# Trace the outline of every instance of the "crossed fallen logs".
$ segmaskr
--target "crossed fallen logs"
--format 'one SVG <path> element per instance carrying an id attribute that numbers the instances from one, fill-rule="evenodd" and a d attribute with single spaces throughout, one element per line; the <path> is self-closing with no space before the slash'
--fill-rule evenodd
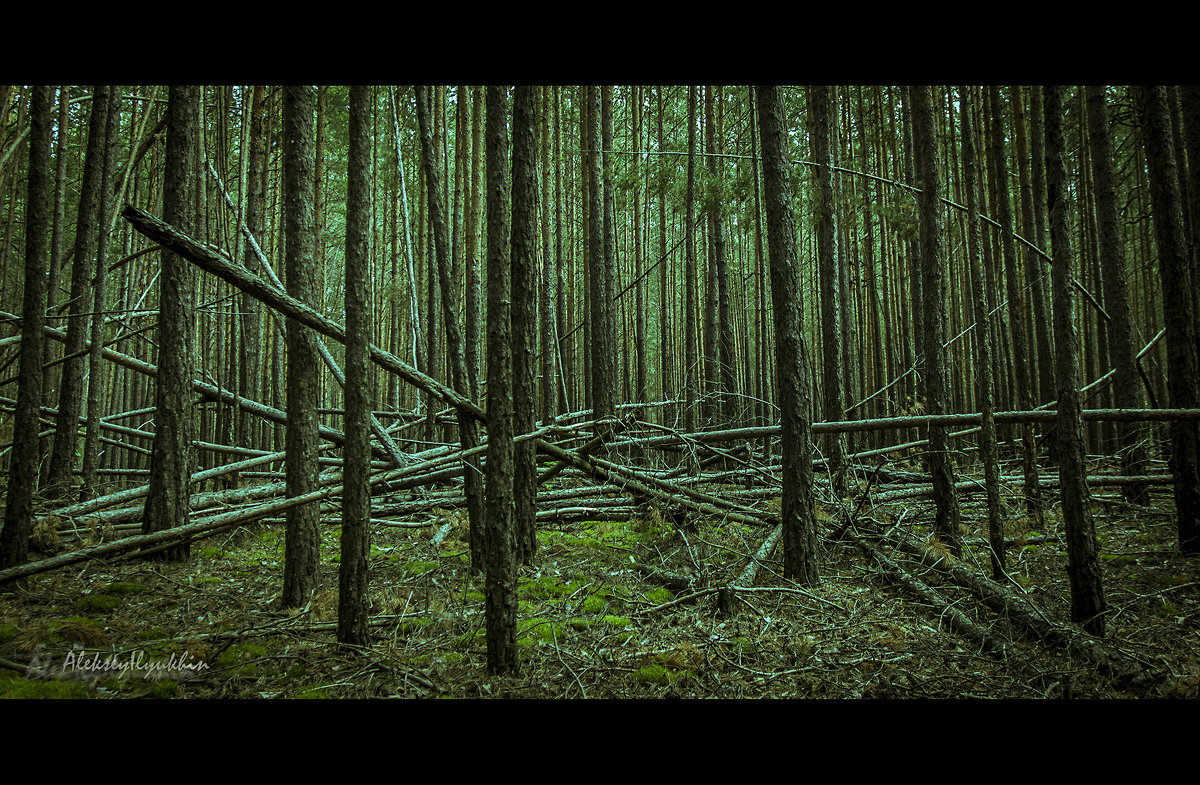
<path id="1" fill-rule="evenodd" d="M 558 463 L 542 473 L 542 482 L 569 467 L 642 502 L 654 500 L 667 507 L 773 529 L 781 523 L 777 514 L 766 513 L 733 498 L 705 493 L 692 485 L 591 454 L 596 451 L 633 444 L 645 448 L 687 447 L 712 451 L 726 460 L 731 455 L 712 446 L 724 441 L 741 441 L 778 435 L 778 425 L 701 433 L 635 437 L 619 433 L 633 420 L 613 422 L 614 440 L 607 445 L 594 440 L 571 450 L 551 440 L 578 431 L 555 423 L 516 438 L 532 440 L 537 450 Z M 225 511 L 198 518 L 188 525 L 151 534 L 128 537 L 0 571 L 0 583 L 99 557 L 181 541 L 273 516 L 291 506 L 330 499 L 342 493 L 341 472 L 331 470 L 320 474 L 318 490 L 292 498 L 273 498 L 286 492 L 282 482 L 192 496 L 192 508 L 195 514 L 221 506 Z M 295 321 L 344 344 L 345 328 L 234 262 L 212 246 L 203 245 L 142 210 L 128 205 L 122 214 L 138 231 Z M 461 476 L 466 458 L 485 455 L 487 444 L 468 450 L 448 446 L 401 457 L 385 441 L 375 454 L 393 467 L 371 478 L 373 494 L 426 486 Z M 471 418 L 486 424 L 486 413 L 468 398 L 372 344 L 368 354 L 377 365 Z M 127 503 L 146 494 L 145 486 L 57 509 L 48 518 L 100 526 L 137 518 L 142 508 Z M 812 424 L 814 433 L 979 423 L 980 413 L 895 418 Z M 286 413 L 197 380 L 192 388 L 204 397 L 240 407 L 253 414 L 278 423 L 286 422 Z M 1084 420 L 1149 420 L 1200 419 L 1200 410 L 1085 410 Z M 284 457 L 276 452 L 192 475 L 196 482 Z M 995 412 L 995 422 L 1053 421 L 1054 411 Z M 157 375 L 155 366 L 106 348 L 103 357 L 138 372 Z M 344 443 L 343 433 L 323 425 L 320 436 L 336 445 Z M 769 471 L 748 465 L 752 472 L 771 480 Z M 46 327 L 46 334 L 62 341 L 63 332 Z M 1162 482 L 1167 479 L 1155 476 L 1128 480 Z M 229 504 L 250 504 L 230 511 Z"/>

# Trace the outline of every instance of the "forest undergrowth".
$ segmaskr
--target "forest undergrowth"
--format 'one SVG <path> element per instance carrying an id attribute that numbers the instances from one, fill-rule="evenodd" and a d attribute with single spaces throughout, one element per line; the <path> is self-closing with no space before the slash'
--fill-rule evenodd
<path id="1" fill-rule="evenodd" d="M 1040 526 L 1027 516 L 1018 490 L 1005 490 L 1008 579 L 1002 589 L 1060 633 L 1033 632 L 1016 611 L 995 610 L 954 576 L 988 574 L 986 514 L 981 494 L 963 494 L 962 558 L 955 558 L 931 535 L 933 503 L 918 498 L 876 503 L 869 478 L 858 478 L 841 504 L 821 503 L 822 582 L 806 588 L 784 579 L 778 550 L 759 562 L 751 583 L 739 582 L 771 530 L 644 504 L 631 512 L 617 495 L 583 497 L 571 507 L 541 505 L 537 565 L 519 568 L 519 674 L 496 677 L 486 672 L 483 578 L 471 570 L 465 513 L 447 506 L 388 519 L 382 498 L 371 541 L 372 644 L 357 648 L 336 643 L 338 516 L 330 510 L 322 530 L 321 591 L 301 610 L 280 608 L 284 542 L 282 521 L 261 523 L 194 542 L 186 564 L 128 558 L 93 562 L 34 576 L 0 590 L 0 697 L 185 698 L 1101 698 L 1196 697 L 1200 683 L 1200 560 L 1178 553 L 1169 486 L 1154 488 L 1149 506 L 1128 505 L 1117 490 L 1093 489 L 1091 501 L 1108 604 L 1107 637 L 1101 642 L 1071 627 L 1065 539 L 1054 491 Z M 555 487 L 581 491 L 588 483 L 564 473 Z M 768 518 L 779 497 L 759 494 L 755 504 Z M 736 496 L 742 488 L 707 489 Z M 92 531 L 84 539 L 119 535 Z"/>

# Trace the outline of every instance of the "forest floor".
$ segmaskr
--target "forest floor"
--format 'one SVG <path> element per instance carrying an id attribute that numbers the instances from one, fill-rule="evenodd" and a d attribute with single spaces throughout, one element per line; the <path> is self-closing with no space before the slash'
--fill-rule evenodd
<path id="1" fill-rule="evenodd" d="M 338 515 L 330 515 L 322 531 L 321 591 L 300 611 L 279 608 L 284 542 L 282 524 L 258 524 L 194 543 L 186 564 L 130 559 L 89 562 L 0 588 L 0 697 L 329 698 L 1063 698 L 1196 697 L 1200 683 L 1200 558 L 1177 552 L 1170 487 L 1158 487 L 1147 507 L 1126 504 L 1115 490 L 1094 489 L 1092 502 L 1108 607 L 1106 651 L 1144 678 L 1117 679 L 1074 649 L 1028 636 L 943 575 L 889 544 L 882 532 L 902 530 L 953 562 L 928 535 L 933 506 L 928 500 L 854 501 L 856 528 L 871 544 L 1005 646 L 1000 654 L 951 629 L 947 611 L 889 579 L 879 563 L 847 540 L 827 540 L 838 528 L 838 511 L 822 506 L 821 585 L 804 588 L 782 578 L 781 548 L 759 568 L 754 584 L 733 590 L 733 611 L 718 612 L 717 591 L 735 580 L 771 529 L 715 520 L 679 520 L 648 506 L 626 520 L 552 520 L 539 523 L 537 566 L 519 568 L 519 674 L 494 677 L 486 672 L 482 578 L 470 570 L 463 512 L 444 508 L 374 526 L 371 545 L 372 641 L 366 648 L 336 643 Z M 1049 506 L 1042 528 L 1031 528 L 1016 492 L 1006 492 L 1009 586 L 1052 622 L 1070 624 L 1065 541 L 1056 503 Z M 961 496 L 964 522 L 962 564 L 984 576 L 986 525 L 980 494 Z M 778 497 L 758 503 L 766 511 Z"/>

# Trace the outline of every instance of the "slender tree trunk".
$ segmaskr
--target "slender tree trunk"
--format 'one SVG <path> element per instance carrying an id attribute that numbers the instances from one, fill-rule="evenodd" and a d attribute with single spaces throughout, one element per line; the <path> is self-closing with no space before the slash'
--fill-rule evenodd
<path id="1" fill-rule="evenodd" d="M 928 87 L 914 87 L 909 91 L 912 98 L 913 131 L 918 181 L 921 191 L 919 199 L 924 334 L 923 338 L 925 410 L 928 415 L 945 414 L 946 395 L 944 342 L 946 315 L 942 241 L 941 233 L 940 176 L 930 94 Z M 953 465 L 948 448 L 948 436 L 945 426 L 931 426 L 929 430 L 930 448 L 926 456 L 934 488 L 935 514 L 934 531 L 950 548 L 953 553 L 958 554 L 960 515 L 954 484 Z"/>
<path id="2" fill-rule="evenodd" d="M 802 304 L 800 299 L 798 265 L 792 209 L 787 134 L 783 121 L 784 115 L 778 87 L 758 87 L 756 91 L 763 153 L 764 197 L 767 217 L 777 364 L 783 457 L 782 537 L 784 546 L 784 576 L 810 586 L 819 584 L 819 559 L 813 503 L 811 429 L 812 404 L 807 376 L 808 357 L 801 329 Z"/>
<path id="3" fill-rule="evenodd" d="M 368 388 L 368 347 L 372 323 L 369 279 L 370 183 L 370 140 L 371 87 L 350 86 L 345 281 L 346 344 L 345 353 L 344 478 L 339 573 L 338 642 L 359 645 L 368 644 L 369 587 L 370 443 L 371 397 Z"/>
<path id="4" fill-rule="evenodd" d="M 825 86 L 809 87 L 810 103 L 810 134 L 817 179 L 817 235 L 821 312 L 823 387 L 823 418 L 831 422 L 845 418 L 844 381 L 840 324 L 845 316 L 842 312 L 836 256 L 831 149 L 831 128 L 833 120 L 833 107 L 829 88 Z M 823 443 L 835 494 L 839 498 L 845 494 L 845 437 L 840 434 L 828 434 Z"/>
<path id="5" fill-rule="evenodd" d="M 39 411 L 43 381 L 42 369 L 47 277 L 47 243 L 50 219 L 50 201 L 49 197 L 52 87 L 34 85 L 31 96 L 25 232 L 25 280 L 23 300 L 17 400 L 13 423 L 13 443 L 7 487 L 4 528 L 0 534 L 0 569 L 16 566 L 26 561 L 33 525 L 33 500 L 37 485 L 37 470 L 39 458 Z"/>
<path id="6" fill-rule="evenodd" d="M 252 91 L 250 101 L 249 153 L 245 215 L 246 226 L 260 244 L 265 241 L 265 173 L 267 165 L 267 122 L 266 87 L 257 84 Z M 261 307 L 256 299 L 242 292 L 239 301 L 243 347 L 240 369 L 239 389 L 242 395 L 253 400 L 261 399 L 260 382 L 263 371 L 261 358 L 263 317 Z M 240 446 L 257 448 L 261 446 L 260 427 L 256 419 L 242 414 L 239 409 L 237 427 L 237 442 Z M 259 273 L 259 265 L 257 256 L 247 239 L 243 256 L 245 266 L 252 272 Z"/>
<path id="7" fill-rule="evenodd" d="M 1137 372 L 1124 258 L 1124 245 L 1114 180 L 1109 124 L 1104 86 L 1087 87 L 1087 111 L 1092 153 L 1091 157 L 1095 182 L 1100 262 L 1103 273 L 1105 307 L 1111 318 L 1108 328 L 1109 346 L 1116 373 L 1114 383 L 1114 405 L 1121 408 L 1137 408 L 1141 406 L 1140 384 Z M 1117 424 L 1122 473 L 1136 476 L 1145 473 L 1146 451 L 1144 442 L 1149 433 L 1142 423 L 1122 422 Z M 1127 501 L 1145 505 L 1148 497 L 1147 486 L 1126 486 L 1123 492 Z"/>
<path id="8" fill-rule="evenodd" d="M 1200 377 L 1198 373 L 1196 325 L 1191 294 L 1196 286 L 1190 275 L 1176 165 L 1172 146 L 1165 89 L 1159 86 L 1141 88 L 1138 95 L 1150 181 L 1150 190 L 1166 320 L 1168 405 L 1173 408 L 1194 408 L 1200 405 Z M 1180 549 L 1188 553 L 1200 552 L 1200 422 L 1171 422 L 1169 463 L 1173 477 Z"/>
<path id="9" fill-rule="evenodd" d="M 984 467 L 988 518 L 988 533 L 993 579 L 1004 580 L 1005 569 L 1004 518 L 999 491 L 1000 474 L 992 392 L 992 369 L 993 357 L 991 339 L 987 326 L 988 321 L 983 276 L 980 260 L 981 234 L 978 205 L 978 158 L 975 144 L 976 136 L 972 120 L 972 105 L 966 86 L 959 88 L 962 120 L 963 170 L 968 222 L 968 254 L 976 337 L 976 403 L 983 417 L 979 441 L 980 460 Z"/>
<path id="10" fill-rule="evenodd" d="M 617 264 L 615 226 L 615 198 L 613 146 L 613 98 L 611 84 L 600 87 L 601 156 L 603 176 L 602 208 L 603 256 L 596 285 L 598 312 L 600 316 L 599 325 L 594 334 L 593 345 L 598 357 L 594 358 L 595 377 L 597 381 L 594 404 L 594 412 L 597 419 L 614 416 L 617 399 L 617 361 L 623 342 L 617 316 L 617 305 L 615 301 Z"/>
<path id="11" fill-rule="evenodd" d="M 541 211 L 542 266 L 539 317 L 541 341 L 540 395 L 539 418 L 543 423 L 548 423 L 557 413 L 557 390 L 556 367 L 557 345 L 554 336 L 557 267 L 552 250 L 551 208 L 552 200 L 552 169 L 551 155 L 553 148 L 551 136 L 551 117 L 555 87 L 547 85 L 541 88 L 540 136 L 541 140 Z"/>
<path id="12" fill-rule="evenodd" d="M 1081 404 L 1078 386 L 1079 362 L 1079 344 L 1075 324 L 1075 309 L 1071 280 L 1074 264 L 1069 232 L 1067 171 L 1064 159 L 1063 106 L 1063 87 L 1047 86 L 1043 89 L 1045 117 L 1047 189 L 1053 257 L 1052 265 L 1054 316 L 1056 338 L 1057 416 L 1056 426 L 1060 473 L 1060 491 L 1064 523 L 1067 533 L 1068 565 L 1072 602 L 1072 619 L 1093 635 L 1104 636 L 1106 604 L 1096 552 L 1095 536 L 1086 481 Z"/>
<path id="13" fill-rule="evenodd" d="M 105 126 L 104 157 L 97 222 L 97 259 L 92 284 L 93 313 L 88 361 L 87 412 L 80 500 L 85 501 L 100 494 L 98 477 L 102 400 L 106 392 L 108 372 L 100 353 L 104 345 L 107 278 L 107 250 L 113 203 L 111 195 L 116 174 L 116 149 L 120 114 L 116 99 L 114 95 L 109 101 Z"/>
<path id="14" fill-rule="evenodd" d="M 537 103 L 536 87 L 516 86 L 513 100 L 511 266 L 511 312 L 513 431 L 518 435 L 534 431 L 536 401 L 535 370 L 537 307 L 535 290 L 537 277 L 537 151 L 536 147 Z M 517 558 L 524 564 L 534 564 L 537 548 L 535 527 L 537 482 L 534 443 L 528 439 L 515 445 L 513 488 L 515 506 L 513 528 Z"/>
<path id="15" fill-rule="evenodd" d="M 697 418 L 695 408 L 699 396 L 698 383 L 698 363 L 696 326 L 697 308 L 697 286 L 698 276 L 696 256 L 695 218 L 696 184 L 696 119 L 697 109 L 696 86 L 688 86 L 688 164 L 685 231 L 686 235 L 686 256 L 684 277 L 685 295 L 684 318 L 685 323 L 684 336 L 684 431 L 690 433 L 695 432 Z"/>
<path id="16" fill-rule="evenodd" d="M 67 187 L 67 159 L 66 148 L 69 117 L 69 86 L 59 88 L 59 111 L 57 125 L 55 163 L 55 184 L 53 226 L 51 233 L 49 278 L 47 282 L 47 306 L 53 312 L 59 299 L 59 275 L 63 261 L 63 244 L 66 233 L 65 198 Z M 59 366 L 51 363 L 55 355 L 56 341 L 46 341 L 43 348 L 43 396 L 46 401 L 55 400 L 59 375 Z"/>
<path id="17" fill-rule="evenodd" d="M 668 230 L 666 214 L 667 188 L 660 175 L 659 187 L 657 191 L 659 220 L 659 255 L 663 260 L 660 267 L 659 288 L 659 337 L 660 359 L 660 399 L 667 400 L 676 397 L 678 393 L 677 383 L 673 373 L 673 353 L 670 349 L 672 337 L 670 313 L 673 304 L 669 296 L 670 261 L 667 257 L 667 236 Z M 657 93 L 658 112 L 657 123 L 657 137 L 659 150 L 665 149 L 663 87 L 659 86 Z M 663 407 L 662 423 L 674 422 L 674 407 Z"/>
<path id="18" fill-rule="evenodd" d="M 487 270 L 487 412 L 489 421 L 486 472 L 486 589 L 485 612 L 488 670 L 493 673 L 515 672 L 518 667 L 516 636 L 517 605 L 516 574 L 512 529 L 513 509 L 513 426 L 509 211 L 507 131 L 507 88 L 491 86 L 487 88 Z"/>
<path id="19" fill-rule="evenodd" d="M 310 86 L 289 86 L 284 88 L 283 149 L 286 240 L 286 286 L 288 294 L 314 308 L 320 308 L 319 275 L 315 262 L 314 89 Z M 290 318 L 286 321 L 287 367 L 287 454 L 285 467 L 287 495 L 297 496 L 317 490 L 318 450 L 319 361 L 315 331 Z M 283 603 L 284 607 L 299 607 L 307 602 L 317 587 L 320 537 L 318 533 L 319 505 L 310 503 L 287 509 Z"/>
<path id="20" fill-rule="evenodd" d="M 189 261 L 173 252 L 163 250 L 159 282 L 158 369 L 156 393 L 155 433 L 152 448 L 148 493 L 141 533 L 146 534 L 186 525 L 189 518 L 189 483 L 193 457 L 194 414 L 191 403 L 194 362 L 192 310 L 195 297 L 193 275 Z M 195 140 L 200 131 L 198 124 L 200 88 L 172 86 L 169 91 L 166 163 L 163 203 L 163 220 L 184 232 L 191 232 L 195 221 L 194 192 L 201 174 L 193 167 Z M 186 560 L 191 550 L 185 542 L 160 553 L 160 558 L 172 561 Z"/>
<path id="21" fill-rule="evenodd" d="M 58 416 L 45 493 L 52 498 L 64 498 L 70 495 L 77 443 L 77 432 L 84 394 L 84 368 L 83 349 L 88 337 L 89 316 L 92 311 L 94 265 L 103 163 L 106 154 L 104 140 L 106 130 L 109 89 L 106 85 L 94 87 L 86 159 L 81 186 L 72 271 L 71 296 L 67 329 L 68 339 L 66 344 L 59 393 Z"/>
<path id="22" fill-rule="evenodd" d="M 997 198 L 997 211 L 1000 228 L 1010 317 L 1009 321 L 1013 345 L 1013 368 L 1016 382 L 1017 408 L 1024 411 L 1032 408 L 1030 357 L 1022 297 L 1022 291 L 1019 283 L 1006 159 L 1004 118 L 998 87 L 992 85 L 991 90 L 993 129 L 992 144 L 994 175 Z M 1023 464 L 1025 480 L 1024 490 L 1028 512 L 1038 520 L 1042 514 L 1039 496 L 1034 431 L 1032 424 L 1025 424 L 1021 427 L 1023 451 Z"/>
<path id="23" fill-rule="evenodd" d="M 448 356 L 454 390 L 463 395 L 469 394 L 464 352 L 458 320 L 456 288 L 451 280 L 450 247 L 441 190 L 441 182 L 433 140 L 429 108 L 420 88 L 417 87 L 417 112 L 420 129 L 428 198 L 428 211 L 433 232 L 437 272 L 439 277 Z M 464 488 L 471 531 L 477 531 L 483 527 L 483 486 L 478 455 L 464 458 Z M 478 423 L 471 417 L 460 410 L 458 414 L 460 444 L 466 452 L 472 450 L 479 444 Z M 479 566 L 479 558 L 473 554 L 473 565 Z"/>

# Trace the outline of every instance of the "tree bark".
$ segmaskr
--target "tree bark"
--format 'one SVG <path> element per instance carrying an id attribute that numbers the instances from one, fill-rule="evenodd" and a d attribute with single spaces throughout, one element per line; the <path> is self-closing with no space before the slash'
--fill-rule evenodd
<path id="1" fill-rule="evenodd" d="M 1134 349 L 1122 233 L 1114 179 L 1108 114 L 1104 86 L 1089 86 L 1087 90 L 1087 114 L 1092 152 L 1091 157 L 1095 181 L 1100 263 L 1102 269 L 1106 311 L 1112 317 L 1107 327 L 1109 348 L 1115 370 L 1114 391 L 1114 405 L 1121 408 L 1138 408 L 1141 404 L 1140 387 Z M 1147 457 L 1144 442 L 1149 432 L 1137 423 L 1120 423 L 1117 428 L 1120 450 L 1122 473 L 1129 475 L 1144 474 Z M 1149 497 L 1144 486 L 1126 486 L 1124 493 L 1126 501 L 1144 505 Z"/>
<path id="2" fill-rule="evenodd" d="M 486 586 L 485 619 L 489 671 L 493 673 L 514 672 L 518 667 L 516 636 L 517 602 L 515 561 L 513 553 L 513 441 L 512 360 L 509 215 L 509 185 L 507 177 L 507 88 L 490 86 L 487 90 L 487 222 L 488 242 L 487 279 L 487 402 L 489 421 L 486 470 L 485 579 Z"/>
<path id="3" fill-rule="evenodd" d="M 342 643 L 366 645 L 369 640 L 367 621 L 370 606 L 368 557 L 369 549 L 370 486 L 370 424 L 371 398 L 368 387 L 368 346 L 372 324 L 369 279 L 370 137 L 371 87 L 350 86 L 345 283 L 346 342 L 345 353 L 345 422 L 346 442 L 343 452 L 345 462 L 339 573 L 338 640 Z"/>
<path id="4" fill-rule="evenodd" d="M 518 435 L 534 431 L 536 398 L 535 371 L 537 308 L 535 289 L 537 276 L 537 151 L 536 147 L 537 95 L 534 88 L 518 85 L 514 90 L 512 123 L 513 133 L 512 143 L 511 298 L 513 432 Z M 534 445 L 529 439 L 514 446 L 514 466 L 513 489 L 515 507 L 513 526 L 517 558 L 524 564 L 533 565 L 538 547 L 534 525 L 537 482 Z"/>
<path id="5" fill-rule="evenodd" d="M 439 280 L 447 350 L 454 389 L 461 395 L 468 395 L 468 382 L 457 309 L 457 291 L 452 278 L 450 248 L 439 172 L 432 137 L 432 125 L 425 95 L 417 87 L 417 112 L 421 138 L 428 199 L 428 212 L 433 235 L 433 247 L 436 257 L 436 267 Z M 470 530 L 481 530 L 483 518 L 483 487 L 478 456 L 470 452 L 464 475 Z M 458 416 L 460 442 L 465 452 L 474 449 L 479 443 L 478 425 L 470 415 L 460 410 Z"/>
<path id="6" fill-rule="evenodd" d="M 966 193 L 968 228 L 968 254 L 976 335 L 976 366 L 975 370 L 976 404 L 981 413 L 982 421 L 979 443 L 980 459 L 984 468 L 988 517 L 988 540 L 990 544 L 992 575 L 998 581 L 1004 577 L 1006 554 L 1004 543 L 1004 517 L 1000 499 L 998 451 L 992 391 L 992 371 L 993 355 L 982 269 L 980 261 L 981 231 L 978 216 L 979 186 L 975 131 L 972 119 L 972 102 L 966 86 L 959 88 L 961 105 L 964 189 Z"/>
<path id="7" fill-rule="evenodd" d="M 286 286 L 289 296 L 320 309 L 319 273 L 315 266 L 314 120 L 315 95 L 312 86 L 289 86 L 284 88 L 283 131 L 284 197 L 286 201 Z M 286 323 L 288 366 L 287 381 L 287 447 L 286 472 L 288 495 L 299 496 L 316 489 L 318 439 L 319 367 L 315 332 L 290 318 Z M 283 607 L 298 607 L 306 603 L 317 587 L 320 537 L 318 533 L 319 505 L 309 504 L 291 508 L 287 512 L 283 598 Z"/>
<path id="8" fill-rule="evenodd" d="M 817 247 L 820 288 L 822 347 L 822 407 L 825 420 L 842 419 L 845 409 L 841 335 L 840 326 L 846 315 L 842 313 L 836 254 L 831 151 L 831 130 L 833 111 L 829 88 L 825 86 L 810 87 L 810 134 L 817 181 Z M 824 453 L 829 459 L 829 468 L 835 494 L 840 498 L 845 492 L 844 468 L 846 440 L 839 434 L 830 434 L 824 441 Z"/>
<path id="9" fill-rule="evenodd" d="M 1022 294 L 1018 274 L 1006 156 L 1004 117 L 998 86 L 989 87 L 992 104 L 992 161 L 994 169 L 993 180 L 996 190 L 996 210 L 1001 229 L 1001 244 L 1008 302 L 1009 326 L 1012 339 L 1012 359 L 1016 393 L 1015 408 L 1032 409 L 1030 356 Z M 1030 515 L 1040 518 L 1041 504 L 1038 496 L 1036 450 L 1033 428 L 1027 425 L 1022 428 L 1023 464 L 1026 479 L 1025 490 L 1026 506 Z"/>
<path id="10" fill-rule="evenodd" d="M 1138 97 L 1150 182 L 1150 191 L 1155 237 L 1158 252 L 1167 335 L 1167 381 L 1169 405 L 1174 408 L 1194 408 L 1200 405 L 1200 375 L 1198 371 L 1196 323 L 1191 295 L 1197 283 L 1191 277 L 1183 225 L 1183 215 L 1164 87 L 1141 87 Z M 1200 552 L 1200 426 L 1194 422 L 1178 422 L 1171 425 L 1169 462 L 1175 481 L 1174 489 L 1180 548 L 1187 553 Z"/>
<path id="11" fill-rule="evenodd" d="M 195 425 L 191 402 L 191 379 L 194 367 L 193 328 L 191 309 L 194 303 L 194 276 L 186 258 L 164 249 L 159 284 L 159 356 L 156 392 L 155 432 L 150 469 L 150 491 L 146 501 L 142 532 L 148 534 L 186 525 L 189 518 L 189 480 L 193 459 L 192 447 Z M 191 230 L 194 219 L 194 191 L 200 175 L 193 167 L 195 138 L 198 133 L 199 87 L 172 87 L 169 92 L 167 142 L 167 162 L 164 186 L 164 219 L 186 231 Z M 187 560 L 190 546 L 182 544 L 161 552 L 160 558 L 172 561 Z"/>
<path id="12" fill-rule="evenodd" d="M 77 442 L 77 421 L 82 409 L 84 390 L 82 348 L 88 337 L 89 315 L 92 310 L 92 284 L 97 233 L 97 217 L 102 196 L 100 192 L 105 154 L 104 140 L 106 129 L 109 88 L 98 84 L 93 91 L 87 151 L 80 194 L 72 270 L 70 307 L 67 328 L 68 336 L 59 387 L 59 415 L 50 460 L 45 492 L 49 497 L 64 498 L 70 495 Z"/>
<path id="13" fill-rule="evenodd" d="M 50 168 L 52 87 L 34 85 L 31 98 L 25 239 L 25 272 L 17 400 L 13 423 L 13 444 L 7 488 L 4 526 L 0 536 L 0 568 L 12 567 L 26 561 L 33 524 L 33 499 L 37 484 L 37 468 L 40 455 L 38 414 L 43 386 L 42 367 L 47 280 L 47 243 L 50 220 Z"/>
<path id="14" fill-rule="evenodd" d="M 812 488 L 811 401 L 807 376 L 808 355 L 801 329 L 801 307 L 794 223 L 784 114 L 779 89 L 775 87 L 760 87 L 756 89 L 763 157 L 764 179 L 764 200 L 767 216 L 777 367 L 782 428 L 783 468 L 782 506 L 785 576 L 808 585 L 819 584 L 819 561 Z"/>
<path id="15" fill-rule="evenodd" d="M 1072 619 L 1093 635 L 1104 636 L 1106 603 L 1096 553 L 1096 546 L 1087 485 L 1080 398 L 1078 388 L 1079 362 L 1079 340 L 1076 330 L 1073 291 L 1070 283 L 1074 265 L 1069 229 L 1068 206 L 1068 184 L 1064 155 L 1065 143 L 1063 131 L 1063 87 L 1047 85 L 1043 90 L 1045 115 L 1047 190 L 1053 259 L 1052 264 L 1058 410 L 1056 437 L 1060 471 L 1060 491 L 1064 524 L 1067 532 L 1068 572 L 1071 588 Z"/>
<path id="16" fill-rule="evenodd" d="M 918 182 L 921 188 L 919 203 L 924 333 L 922 343 L 925 358 L 924 369 L 925 411 L 932 416 L 943 414 L 946 404 L 944 339 L 946 315 L 940 204 L 939 195 L 940 175 L 929 87 L 914 87 L 909 91 L 912 97 L 913 131 Z M 935 514 L 934 531 L 957 556 L 959 550 L 960 513 L 954 488 L 953 464 L 948 451 L 948 439 L 944 428 L 932 425 L 929 431 L 930 449 L 926 455 L 935 490 Z"/>

